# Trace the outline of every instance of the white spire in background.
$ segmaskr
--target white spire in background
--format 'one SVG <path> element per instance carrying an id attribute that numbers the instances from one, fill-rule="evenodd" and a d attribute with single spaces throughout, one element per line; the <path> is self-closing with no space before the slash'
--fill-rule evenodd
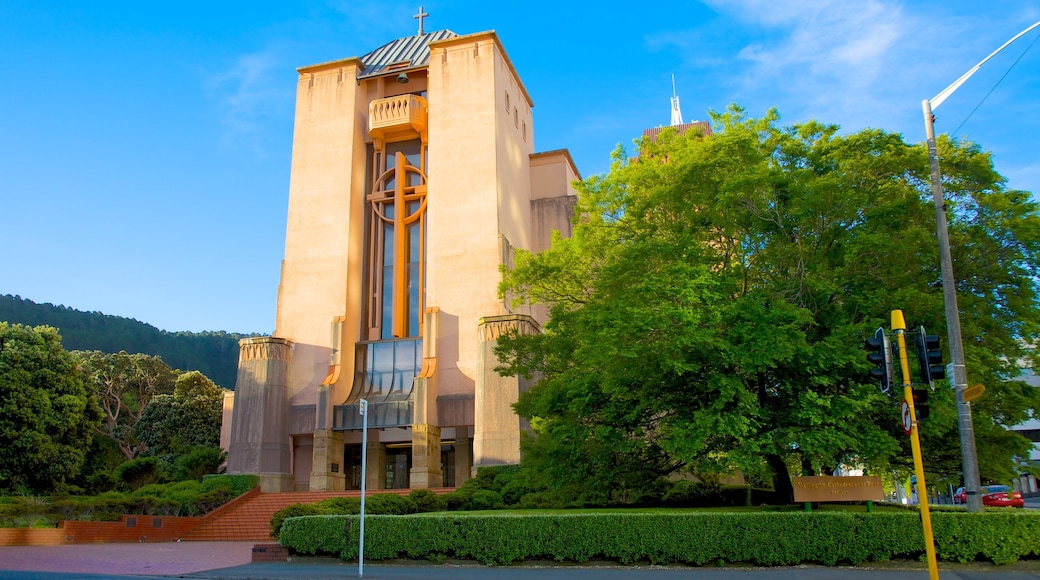
<path id="1" fill-rule="evenodd" d="M 672 76 L 673 94 L 671 101 L 671 126 L 678 126 L 683 124 L 682 114 L 680 109 L 679 98 L 676 93 L 675 86 L 674 73 Z"/>

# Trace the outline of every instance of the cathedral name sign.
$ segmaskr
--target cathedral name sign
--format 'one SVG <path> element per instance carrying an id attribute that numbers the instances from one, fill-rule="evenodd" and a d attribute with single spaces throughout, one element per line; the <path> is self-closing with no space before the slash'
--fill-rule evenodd
<path id="1" fill-rule="evenodd" d="M 823 476 L 807 476 L 792 478 L 795 502 L 879 501 L 883 500 L 883 492 L 880 477 L 874 476 L 843 476 L 839 477 Z"/>

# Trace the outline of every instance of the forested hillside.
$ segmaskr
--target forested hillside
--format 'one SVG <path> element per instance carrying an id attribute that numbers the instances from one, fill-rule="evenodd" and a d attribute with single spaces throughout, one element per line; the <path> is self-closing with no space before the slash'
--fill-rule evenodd
<path id="1" fill-rule="evenodd" d="M 234 389 L 239 351 L 238 340 L 250 335 L 222 332 L 169 332 L 135 320 L 96 312 L 85 312 L 48 303 L 38 304 L 18 296 L 0 295 L 0 321 L 34 326 L 47 325 L 58 328 L 65 350 L 96 350 L 108 353 L 123 351 L 158 356 L 171 367 L 183 371 L 198 370 L 222 387 Z"/>

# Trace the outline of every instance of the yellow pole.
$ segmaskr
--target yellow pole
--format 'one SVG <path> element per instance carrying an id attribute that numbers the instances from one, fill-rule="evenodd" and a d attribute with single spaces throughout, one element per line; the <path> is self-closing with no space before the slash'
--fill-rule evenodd
<path id="1" fill-rule="evenodd" d="M 930 580 L 935 580 L 939 579 L 927 493 L 917 422 L 913 399 L 911 377 L 909 369 L 905 336 L 906 324 L 901 310 L 892 310 L 891 315 L 891 327 L 897 338 L 898 353 L 902 376 L 904 398 L 909 408 L 909 413 L 911 424 L 910 438 L 917 482 L 917 495 L 920 508 Z"/>

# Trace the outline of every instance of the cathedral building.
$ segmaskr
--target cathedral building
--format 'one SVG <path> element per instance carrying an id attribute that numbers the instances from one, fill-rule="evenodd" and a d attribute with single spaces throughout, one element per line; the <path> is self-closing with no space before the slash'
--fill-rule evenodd
<path id="1" fill-rule="evenodd" d="M 498 375 L 493 347 L 504 332 L 537 333 L 544 320 L 544 309 L 515 310 L 498 296 L 499 266 L 510 263 L 515 249 L 547 249 L 553 229 L 569 236 L 575 199 L 572 182 L 581 178 L 567 150 L 535 152 L 531 98 L 494 31 L 463 35 L 446 30 L 423 32 L 421 9 L 418 34 L 392 41 L 367 54 L 299 68 L 285 246 L 273 336 L 242 339 L 236 389 L 226 402 L 222 443 L 228 451 L 228 473 L 259 474 L 263 491 L 359 489 L 362 471 L 362 399 L 368 404 L 367 489 L 451 487 L 461 485 L 480 466 L 519 463 L 519 434 L 526 427 L 510 406 L 529 385 L 523 378 Z"/>

